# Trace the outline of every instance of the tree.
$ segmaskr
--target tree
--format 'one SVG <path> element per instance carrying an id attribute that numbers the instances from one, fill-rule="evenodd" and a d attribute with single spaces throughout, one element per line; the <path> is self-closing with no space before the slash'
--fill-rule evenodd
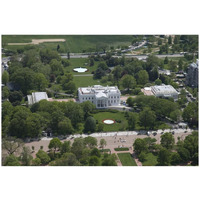
<path id="1" fill-rule="evenodd" d="M 135 128 L 135 127 L 137 120 L 137 115 L 134 113 L 130 112 L 128 118 L 129 131 L 130 130 L 134 130 Z"/>
<path id="2" fill-rule="evenodd" d="M 50 65 L 52 72 L 52 73 L 56 75 L 56 76 L 64 73 L 64 68 L 61 62 L 62 61 L 59 61 L 55 59 L 53 59 L 52 61 L 51 59 Z"/>
<path id="3" fill-rule="evenodd" d="M 96 128 L 96 120 L 91 116 L 89 116 L 86 120 L 85 122 L 84 129 L 85 132 L 94 132 Z"/>
<path id="4" fill-rule="evenodd" d="M 98 123 L 97 130 L 97 132 L 102 132 L 104 128 L 104 124 L 102 123 Z"/>
<path id="5" fill-rule="evenodd" d="M 81 104 L 81 105 L 83 109 L 84 113 L 84 119 L 85 119 L 89 116 L 89 112 L 90 113 L 95 109 L 95 105 L 91 102 L 90 101 L 86 101 Z"/>
<path id="6" fill-rule="evenodd" d="M 84 141 L 85 145 L 89 147 L 90 149 L 96 147 L 97 145 L 97 139 L 93 137 L 89 136 L 85 138 L 84 137 Z"/>
<path id="7" fill-rule="evenodd" d="M 175 141 L 173 135 L 170 133 L 167 132 L 162 135 L 161 136 L 161 145 L 167 149 L 172 149 L 174 145 Z"/>
<path id="8" fill-rule="evenodd" d="M 84 139 L 80 138 L 75 138 L 73 143 L 72 145 L 71 152 L 75 154 L 78 160 L 80 160 L 82 158 L 83 154 L 83 150 L 84 150 L 86 146 L 85 147 Z"/>
<path id="9" fill-rule="evenodd" d="M 32 160 L 32 166 L 40 166 L 41 164 L 41 160 L 38 158 L 36 158 Z"/>
<path id="10" fill-rule="evenodd" d="M 40 91 L 44 91 L 47 87 L 48 86 L 48 82 L 45 76 L 41 73 L 37 73 L 35 76 L 35 80 L 34 81 L 36 89 Z"/>
<path id="11" fill-rule="evenodd" d="M 196 103 L 192 102 L 192 104 L 190 101 L 189 103 L 185 109 L 184 108 L 183 115 L 182 114 L 184 121 L 188 122 L 191 126 L 196 126 L 197 128 L 198 124 L 198 107 Z"/>
<path id="12" fill-rule="evenodd" d="M 115 67 L 112 73 L 113 73 L 114 80 L 118 83 L 120 78 L 121 78 L 122 68 L 120 66 L 116 66 L 118 67 Z"/>
<path id="13" fill-rule="evenodd" d="M 89 166 L 100 166 L 100 159 L 96 156 L 91 156 L 89 159 Z"/>
<path id="14" fill-rule="evenodd" d="M 64 153 L 60 159 L 56 159 L 56 160 L 51 162 L 50 165 L 51 166 L 79 166 L 80 164 L 78 160 L 77 160 L 75 155 L 72 153 L 65 153 L 65 155 Z"/>
<path id="15" fill-rule="evenodd" d="M 23 97 L 21 91 L 13 91 L 15 92 L 10 92 L 9 99 L 10 102 L 12 103 L 17 102 L 21 102 Z"/>
<path id="16" fill-rule="evenodd" d="M 165 148 L 162 148 L 158 154 L 158 160 L 157 158 L 158 162 L 158 165 L 163 166 L 168 166 L 170 163 L 170 156 L 171 154 L 169 150 Z"/>
<path id="17" fill-rule="evenodd" d="M 159 78 L 155 80 L 155 84 L 157 85 L 161 85 L 162 83 L 162 82 Z"/>
<path id="18" fill-rule="evenodd" d="M 64 58 L 62 58 L 62 64 L 65 68 L 66 67 L 70 66 L 70 61 Z"/>
<path id="19" fill-rule="evenodd" d="M 190 158 L 190 153 L 186 148 L 182 147 L 181 146 L 178 150 L 178 152 L 181 158 L 181 161 L 185 163 L 189 162 L 191 157 Z"/>
<path id="20" fill-rule="evenodd" d="M 142 162 L 144 162 L 146 157 L 146 153 L 142 151 L 138 156 L 139 160 Z"/>
<path id="21" fill-rule="evenodd" d="M 2 83 L 6 85 L 9 81 L 9 75 L 7 71 L 4 71 L 2 75 Z"/>
<path id="22" fill-rule="evenodd" d="M 129 92 L 130 88 L 135 88 L 136 84 L 136 81 L 134 77 L 130 75 L 124 75 L 122 78 L 122 83 L 123 87 L 128 89 Z"/>
<path id="23" fill-rule="evenodd" d="M 2 95 L 3 99 L 7 99 L 9 97 L 10 93 L 10 92 L 7 86 L 3 87 L 2 91 Z"/>
<path id="24" fill-rule="evenodd" d="M 67 58 L 70 59 L 70 52 L 67 52 Z"/>
<path id="25" fill-rule="evenodd" d="M 164 60 L 164 64 L 168 64 L 169 61 L 167 55 Z"/>
<path id="26" fill-rule="evenodd" d="M 117 158 L 115 154 L 111 154 L 111 155 L 105 153 L 104 156 L 102 163 L 102 166 L 117 166 L 116 159 L 117 161 Z"/>
<path id="27" fill-rule="evenodd" d="M 53 51 L 50 49 L 41 49 L 39 54 L 40 54 L 41 61 L 46 64 L 48 64 L 52 61 L 50 60 L 57 59 L 55 60 L 60 60 L 60 57 L 58 53 L 59 52 Z"/>
<path id="28" fill-rule="evenodd" d="M 102 149 L 107 145 L 107 143 L 105 139 L 101 139 L 100 141 L 100 145 Z"/>
<path id="29" fill-rule="evenodd" d="M 42 129 L 42 118 L 39 114 L 35 113 L 31 114 L 31 115 L 27 117 L 26 122 L 26 136 L 33 138 L 36 137 L 40 136 Z"/>
<path id="30" fill-rule="evenodd" d="M 101 79 L 104 75 L 105 77 L 105 71 L 101 68 L 97 68 L 97 69 L 94 73 L 94 78 L 97 79 Z"/>
<path id="31" fill-rule="evenodd" d="M 172 37 L 170 35 L 168 39 L 168 44 L 172 44 Z"/>
<path id="32" fill-rule="evenodd" d="M 8 155 L 10 156 L 7 156 L 3 164 L 5 166 L 20 166 L 21 165 L 17 157 L 13 155 Z"/>
<path id="33" fill-rule="evenodd" d="M 142 152 L 147 152 L 148 149 L 146 141 L 140 138 L 137 138 L 134 142 L 133 146 L 135 151 L 138 155 Z"/>
<path id="34" fill-rule="evenodd" d="M 49 149 L 54 149 L 54 156 L 56 151 L 56 150 L 60 149 L 62 145 L 61 141 L 57 138 L 53 138 L 50 142 L 48 146 Z"/>
<path id="35" fill-rule="evenodd" d="M 66 83 L 63 85 L 63 89 L 67 91 L 69 94 L 73 94 L 75 92 L 76 88 L 76 86 L 74 82 L 73 81 L 69 81 L 71 82 Z"/>
<path id="36" fill-rule="evenodd" d="M 196 154 L 198 154 L 198 141 L 199 141 L 198 137 L 198 133 L 197 131 L 193 131 L 191 135 L 186 136 L 185 140 L 184 141 L 183 147 L 187 149 L 190 153 L 190 157 L 195 160 Z"/>
<path id="37" fill-rule="evenodd" d="M 147 127 L 153 128 L 155 124 L 156 117 L 155 112 L 151 110 L 152 109 L 146 107 L 141 113 L 140 111 L 139 117 L 140 123 L 143 127 L 144 125 L 145 131 Z"/>
<path id="38" fill-rule="evenodd" d="M 173 121 L 177 122 L 180 121 L 181 117 L 181 113 L 182 115 L 181 110 L 177 109 L 178 110 L 175 110 L 170 113 L 170 117 Z"/>
<path id="39" fill-rule="evenodd" d="M 37 51 L 34 49 L 30 49 L 32 50 L 25 51 L 24 55 L 21 62 L 22 62 L 23 66 L 23 67 L 27 67 L 29 68 L 35 63 L 39 62 L 39 57 Z"/>
<path id="40" fill-rule="evenodd" d="M 71 141 L 64 141 L 64 143 L 62 143 L 61 150 L 61 154 L 68 153 L 69 153 L 71 149 L 70 142 Z"/>
<path id="41" fill-rule="evenodd" d="M 10 76 L 11 81 L 20 87 L 20 88 L 24 95 L 26 95 L 29 90 L 31 90 L 35 89 L 35 83 L 34 85 L 35 76 L 35 72 L 32 70 L 28 68 L 21 68 L 17 70 Z"/>
<path id="42" fill-rule="evenodd" d="M 50 161 L 51 160 L 47 153 L 40 149 L 37 153 L 36 156 L 38 158 L 41 160 L 41 164 L 43 165 L 47 165 Z"/>
<path id="43" fill-rule="evenodd" d="M 89 66 L 94 66 L 94 60 L 95 59 L 91 58 L 89 60 Z"/>
<path id="44" fill-rule="evenodd" d="M 180 163 L 181 159 L 180 155 L 176 152 L 172 152 L 171 155 L 171 165 L 178 165 Z"/>
<path id="45" fill-rule="evenodd" d="M 100 158 L 101 157 L 101 153 L 100 152 L 97 148 L 93 148 L 90 154 L 92 156 L 96 156 Z"/>
<path id="46" fill-rule="evenodd" d="M 139 71 L 138 75 L 138 79 L 137 80 L 138 84 L 145 85 L 147 82 L 148 84 L 149 78 L 149 76 L 146 70 L 143 70 Z"/>
<path id="47" fill-rule="evenodd" d="M 57 51 L 60 49 L 60 45 L 58 43 L 57 47 Z"/>
<path id="48" fill-rule="evenodd" d="M 58 123 L 58 134 L 64 135 L 68 134 L 66 135 L 71 134 L 75 131 L 74 130 L 73 127 L 71 123 L 71 120 L 69 118 L 65 117 L 63 120 Z"/>
<path id="49" fill-rule="evenodd" d="M 12 137 L 7 137 L 9 138 L 3 138 L 2 141 L 2 149 L 5 150 L 7 150 L 5 151 L 9 154 L 7 155 L 12 155 L 20 150 L 24 145 L 23 141 L 20 139 Z"/>
<path id="50" fill-rule="evenodd" d="M 26 166 L 30 166 L 31 162 L 31 161 L 33 158 L 31 154 L 31 150 L 30 147 L 28 147 L 24 146 L 22 151 L 21 154 L 20 159 L 22 163 L 22 165 Z"/>
<path id="51" fill-rule="evenodd" d="M 100 68 L 105 71 L 108 70 L 108 66 L 105 64 L 107 63 L 101 62 L 98 64 L 98 68 Z"/>

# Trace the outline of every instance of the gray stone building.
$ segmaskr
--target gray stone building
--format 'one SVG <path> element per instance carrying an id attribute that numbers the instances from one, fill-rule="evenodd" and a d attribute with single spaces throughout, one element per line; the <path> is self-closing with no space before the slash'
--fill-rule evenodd
<path id="1" fill-rule="evenodd" d="M 198 59 L 196 63 L 193 63 L 189 65 L 188 70 L 186 77 L 186 85 L 191 86 L 189 87 L 197 88 L 198 86 L 198 65 L 199 67 Z"/>

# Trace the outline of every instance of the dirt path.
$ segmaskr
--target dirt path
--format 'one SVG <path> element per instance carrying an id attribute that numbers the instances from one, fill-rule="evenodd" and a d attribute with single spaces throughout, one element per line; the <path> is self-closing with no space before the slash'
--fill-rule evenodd
<path id="1" fill-rule="evenodd" d="M 8 45 L 28 45 L 32 44 L 35 45 L 46 42 L 63 42 L 67 41 L 64 39 L 32 39 L 32 42 L 26 43 L 8 43 Z"/>

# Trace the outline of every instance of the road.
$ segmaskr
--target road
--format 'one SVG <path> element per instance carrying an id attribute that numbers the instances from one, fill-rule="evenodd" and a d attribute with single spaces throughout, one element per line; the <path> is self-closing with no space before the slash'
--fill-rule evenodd
<path id="1" fill-rule="evenodd" d="M 135 55 L 129 54 L 125 54 L 123 55 L 127 58 L 137 58 L 141 60 L 145 60 L 148 56 L 149 55 Z M 170 58 L 171 57 L 184 57 L 184 55 L 178 54 L 165 54 L 163 55 L 154 55 L 157 56 L 159 58 L 165 58 L 166 56 Z M 91 55 L 88 54 L 87 55 L 85 54 L 79 54 L 71 53 L 70 56 L 70 58 L 87 58 Z M 66 54 L 62 54 L 61 57 L 64 58 L 68 58 L 67 54 L 65 55 Z M 113 57 L 117 57 L 119 58 L 123 56 L 121 56 L 113 55 Z M 98 54 L 101 56 L 105 55 L 107 54 Z"/>

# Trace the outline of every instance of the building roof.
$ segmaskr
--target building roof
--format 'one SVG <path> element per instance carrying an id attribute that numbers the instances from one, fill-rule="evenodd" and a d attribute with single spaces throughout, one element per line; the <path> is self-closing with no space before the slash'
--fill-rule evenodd
<path id="1" fill-rule="evenodd" d="M 152 92 L 156 95 L 160 95 L 158 94 L 162 95 L 166 96 L 166 97 L 171 95 L 172 94 L 178 94 L 178 92 L 170 85 L 157 85 L 155 86 L 151 86 L 152 90 Z"/>
<path id="2" fill-rule="evenodd" d="M 33 98 L 35 102 L 39 102 L 41 100 L 46 99 L 47 101 L 48 97 L 46 92 L 35 92 L 33 93 L 32 94 Z"/>
<path id="3" fill-rule="evenodd" d="M 106 87 L 99 85 L 93 85 L 95 86 L 87 87 L 82 87 L 77 89 L 82 93 L 80 94 L 93 94 L 104 93 L 108 94 L 106 93 L 120 93 L 120 92 L 117 86 L 104 86 Z"/>

